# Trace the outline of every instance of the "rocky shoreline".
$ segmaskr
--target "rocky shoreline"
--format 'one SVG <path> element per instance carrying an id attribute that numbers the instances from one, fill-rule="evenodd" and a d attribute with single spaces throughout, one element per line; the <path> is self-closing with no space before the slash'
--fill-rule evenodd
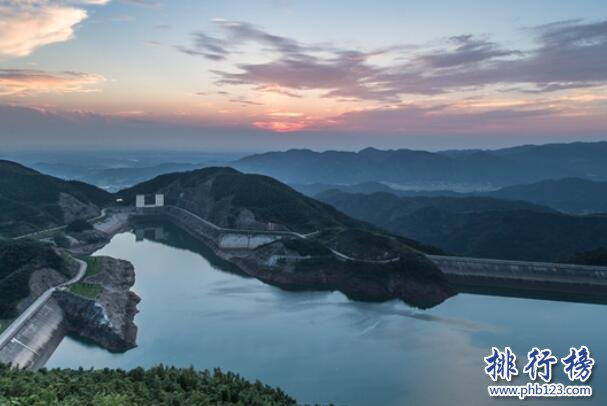
<path id="1" fill-rule="evenodd" d="M 130 290 L 135 280 L 135 272 L 132 264 L 127 261 L 106 257 L 97 257 L 100 263 L 100 273 L 84 278 L 83 283 L 100 285 L 104 289 L 96 299 L 89 299 L 67 290 L 61 290 L 54 293 L 53 297 L 60 305 L 64 313 L 66 332 L 87 339 L 112 352 L 123 352 L 136 347 L 137 327 L 134 322 L 134 318 L 140 298 Z"/>
<path id="2" fill-rule="evenodd" d="M 129 289 L 135 284 L 135 273 L 133 265 L 129 261 L 107 257 L 95 257 L 99 268 L 96 274 L 84 277 L 79 283 L 97 285 L 103 289 L 97 298 L 93 299 L 81 296 L 67 289 L 58 290 L 52 295 L 63 311 L 65 328 L 67 333 L 90 341 L 111 352 L 124 352 L 137 346 L 136 341 L 138 329 L 134 322 L 134 318 L 138 311 L 137 306 L 141 299 Z M 128 213 L 111 213 L 91 230 L 67 234 L 71 245 L 67 248 L 71 254 L 81 256 L 92 254 L 107 245 L 114 235 L 129 228 Z"/>

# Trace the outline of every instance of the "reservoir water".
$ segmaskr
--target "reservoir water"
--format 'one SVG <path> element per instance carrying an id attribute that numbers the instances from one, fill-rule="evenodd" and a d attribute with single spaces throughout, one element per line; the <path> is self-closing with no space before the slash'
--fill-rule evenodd
<path id="1" fill-rule="evenodd" d="M 461 294 L 428 311 L 417 310 L 397 301 L 382 303 L 364 303 L 351 301 L 339 293 L 315 292 L 290 292 L 220 269 L 202 245 L 173 226 L 159 223 L 157 228 L 119 234 L 95 255 L 107 255 L 128 260 L 134 264 L 136 272 L 135 292 L 142 298 L 135 321 L 139 328 L 137 348 L 122 354 L 114 354 L 72 338 L 65 338 L 49 361 L 46 367 L 110 367 L 127 369 L 160 364 L 209 369 L 220 367 L 283 389 L 302 403 L 348 405 L 482 405 L 519 403 L 519 400 L 491 400 L 486 389 L 492 382 L 483 372 L 484 360 L 493 347 L 510 346 L 519 358 L 518 368 L 522 371 L 526 354 L 532 347 L 549 348 L 559 357 L 565 356 L 571 346 L 587 345 L 597 363 L 590 382 L 595 394 L 590 399 L 564 400 L 548 399 L 530 402 L 544 405 L 565 404 L 607 405 L 607 346 L 607 306 L 566 302 Z M 568 384 L 560 364 L 554 368 L 555 382 Z M 519 375 L 511 384 L 525 384 L 526 379 Z"/>

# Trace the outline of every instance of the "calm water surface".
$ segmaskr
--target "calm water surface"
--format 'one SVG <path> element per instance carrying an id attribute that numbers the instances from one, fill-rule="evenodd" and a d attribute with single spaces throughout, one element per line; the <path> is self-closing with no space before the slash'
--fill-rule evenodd
<path id="1" fill-rule="evenodd" d="M 119 234 L 97 254 L 130 260 L 136 268 L 135 292 L 142 298 L 135 321 L 139 328 L 138 347 L 123 354 L 114 354 L 70 338 L 64 340 L 48 363 L 47 367 L 111 367 L 128 368 L 164 364 L 205 368 L 221 367 L 284 389 L 301 402 L 343 405 L 476 405 L 514 403 L 521 401 L 489 400 L 486 387 L 492 382 L 483 372 L 483 357 L 489 355 L 491 346 L 510 346 L 523 359 L 531 346 L 550 348 L 559 356 L 565 356 L 570 346 L 588 345 L 597 363 L 590 383 L 595 391 L 591 399 L 564 401 L 547 400 L 531 402 L 546 405 L 558 403 L 596 405 L 607 405 L 606 367 L 601 364 L 607 361 L 606 324 L 607 306 L 461 294 L 430 310 L 420 311 L 396 301 L 379 304 L 352 302 L 340 293 L 286 292 L 253 279 L 224 271 L 212 264 L 212 258 L 200 244 L 172 226 L 165 226 L 148 232 L 149 239 L 136 238 L 134 233 Z M 561 370 L 555 371 L 555 382 L 566 382 Z M 519 377 L 512 384 L 524 384 L 526 379 Z"/>

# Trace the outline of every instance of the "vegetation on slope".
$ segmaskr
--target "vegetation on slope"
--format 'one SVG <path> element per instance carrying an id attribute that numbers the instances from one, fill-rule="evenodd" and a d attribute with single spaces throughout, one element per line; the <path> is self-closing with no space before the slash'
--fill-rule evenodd
<path id="1" fill-rule="evenodd" d="M 343 226 L 353 226 L 360 223 L 344 215 L 328 205 L 307 197 L 284 184 L 266 176 L 244 174 L 230 168 L 206 168 L 194 171 L 162 175 L 150 181 L 142 183 L 132 188 L 119 192 L 119 196 L 123 198 L 127 204 L 132 204 L 136 194 L 165 193 L 165 202 L 183 207 L 224 227 L 244 227 L 242 218 L 249 212 L 253 214 L 258 228 L 269 223 L 280 224 L 293 231 L 304 232 L 312 232 L 326 227 Z"/>
<path id="2" fill-rule="evenodd" d="M 88 256 L 84 259 L 87 264 L 87 269 L 83 279 L 85 279 L 90 276 L 93 276 L 97 274 L 101 271 L 101 257 L 92 256 Z"/>
<path id="3" fill-rule="evenodd" d="M 595 249 L 587 251 L 579 252 L 569 257 L 563 259 L 562 262 L 567 263 L 577 264 L 584 265 L 588 265 L 607 266 L 607 247 L 600 247 Z"/>
<path id="4" fill-rule="evenodd" d="M 584 216 L 569 215 L 542 208 L 535 210 L 504 206 L 499 209 L 491 209 L 491 205 L 466 211 L 464 204 L 436 204 L 458 198 L 439 199 L 429 198 L 430 205 L 414 209 L 407 208 L 409 198 L 387 197 L 380 195 L 354 195 L 341 192 L 331 192 L 321 196 L 325 201 L 348 214 L 365 221 L 371 222 L 392 232 L 438 247 L 452 254 L 475 257 L 545 261 L 555 261 L 572 255 L 577 252 L 587 251 L 607 245 L 607 216 L 600 215 Z"/>
<path id="5" fill-rule="evenodd" d="M 396 238 L 387 235 L 359 229 L 345 229 L 339 230 L 333 229 L 324 231 L 316 237 L 334 250 L 352 258 L 364 260 L 379 261 L 392 259 L 412 251 L 410 247 L 404 244 Z"/>
<path id="6" fill-rule="evenodd" d="M 446 196 L 427 196 L 403 197 L 388 193 L 373 193 L 369 194 L 349 193 L 336 190 L 330 190 L 315 196 L 320 200 L 333 206 L 347 214 L 380 226 L 389 229 L 390 224 L 398 219 L 412 214 L 419 210 L 431 208 L 441 211 L 460 213 L 490 211 L 521 210 L 546 211 L 555 211 L 549 208 L 522 201 L 501 200 L 493 198 L 464 196 L 460 197 Z"/>
<path id="7" fill-rule="evenodd" d="M 149 369 L 137 368 L 129 371 L 108 369 L 92 370 L 75 370 L 65 369 L 41 370 L 36 372 L 13 369 L 0 365 L 0 404 L 23 405 L 104 405 L 121 406 L 158 404 L 163 405 L 295 405 L 296 401 L 279 389 L 272 388 L 259 382 L 252 383 L 233 373 L 224 373 L 217 369 L 212 372 L 160 366 Z"/>
<path id="8" fill-rule="evenodd" d="M 50 268 L 58 271 L 67 277 L 69 276 L 69 269 L 63 258 L 53 250 L 50 245 L 27 239 L 20 240 L 0 240 L 0 318 L 11 318 L 17 315 L 16 305 L 30 294 L 29 281 L 33 272 L 43 268 Z"/>
<path id="9" fill-rule="evenodd" d="M 328 256 L 332 255 L 331 251 L 323 244 L 318 241 L 311 239 L 298 239 L 295 238 L 283 240 L 283 244 L 286 249 L 298 252 L 299 255 L 304 256 Z"/>
<path id="10" fill-rule="evenodd" d="M 89 222 L 84 219 L 78 219 L 69 223 L 65 229 L 68 232 L 72 232 L 76 233 L 85 231 L 93 229 L 93 227 Z"/>
<path id="11" fill-rule="evenodd" d="M 112 195 L 93 186 L 80 182 L 66 181 L 43 174 L 13 162 L 0 160 L 0 235 L 10 237 L 64 224 L 65 220 L 63 210 L 59 203 L 60 192 L 71 196 L 82 204 L 90 204 L 98 206 L 106 204 L 112 200 Z"/>
<path id="12" fill-rule="evenodd" d="M 103 288 L 101 285 L 94 283 L 81 282 L 77 282 L 69 287 L 70 291 L 75 294 L 83 297 L 89 299 L 95 299 L 103 292 Z"/>
<path id="13" fill-rule="evenodd" d="M 251 224 L 245 224 L 238 218 L 245 212 L 252 212 L 259 226 L 264 226 L 268 223 L 273 223 L 292 231 L 304 233 L 311 233 L 330 228 L 337 229 L 347 229 L 351 228 L 366 229 L 382 234 L 383 231 L 368 223 L 355 220 L 332 207 L 315 199 L 310 198 L 282 183 L 266 176 L 243 174 L 231 168 L 205 168 L 195 171 L 162 175 L 149 181 L 119 192 L 119 196 L 123 198 L 126 204 L 133 204 L 136 194 L 164 193 L 166 203 L 180 206 L 223 227 L 238 228 L 253 228 Z M 399 237 L 402 243 L 422 252 L 438 254 L 443 251 L 410 239 Z"/>

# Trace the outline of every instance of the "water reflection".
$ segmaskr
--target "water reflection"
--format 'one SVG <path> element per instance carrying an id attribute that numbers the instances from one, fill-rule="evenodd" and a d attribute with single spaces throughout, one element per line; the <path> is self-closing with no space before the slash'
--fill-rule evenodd
<path id="1" fill-rule="evenodd" d="M 513 403 L 488 399 L 486 386 L 491 382 L 483 373 L 483 358 L 492 346 L 511 346 L 516 353 L 524 354 L 533 346 L 552 348 L 556 354 L 566 353 L 570 346 L 588 345 L 598 363 L 593 379 L 595 396 L 582 402 L 595 405 L 604 404 L 606 394 L 605 378 L 599 363 L 607 358 L 604 322 L 607 308 L 599 305 L 461 294 L 430 310 L 415 310 L 398 301 L 379 303 L 352 302 L 340 293 L 320 292 L 288 292 L 230 272 L 202 245 L 174 227 L 164 226 L 161 233 L 146 231 L 139 242 L 133 233 L 119 234 L 99 253 L 133 261 L 137 275 L 135 290 L 142 300 L 136 322 L 139 327 L 138 347 L 124 354 L 112 354 L 70 339 L 64 340 L 48 363 L 49 367 L 120 367 L 149 366 L 159 363 L 205 368 L 222 367 L 282 388 L 302 402 L 344 405 L 479 405 Z M 556 372 L 556 382 L 564 382 L 563 375 Z M 556 403 L 542 400 L 541 405 Z"/>

